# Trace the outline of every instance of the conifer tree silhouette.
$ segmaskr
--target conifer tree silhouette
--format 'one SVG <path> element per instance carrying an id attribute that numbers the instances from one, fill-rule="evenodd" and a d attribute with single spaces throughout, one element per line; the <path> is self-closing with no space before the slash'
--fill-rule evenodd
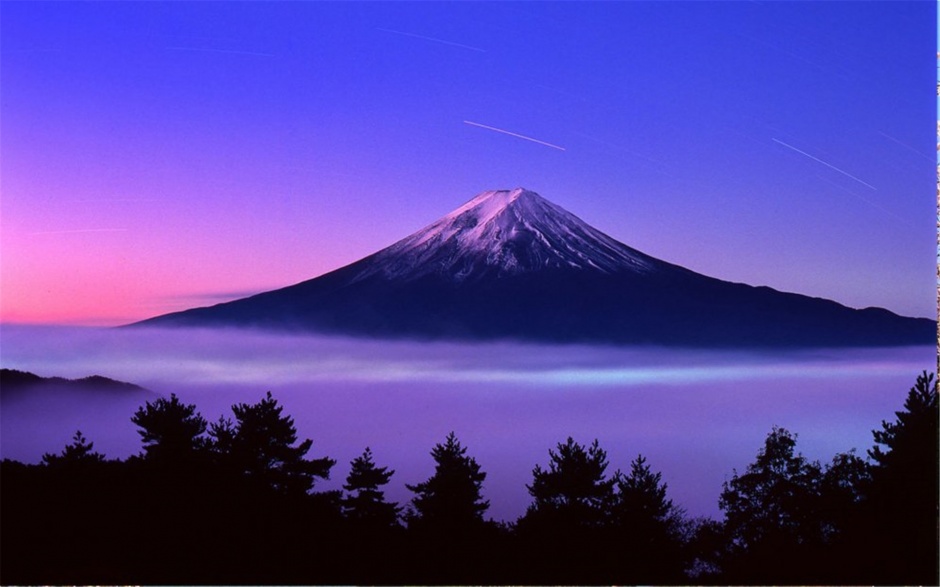
<path id="1" fill-rule="evenodd" d="M 383 491 L 379 488 L 388 483 L 394 472 L 385 467 L 376 467 L 371 450 L 368 446 L 362 455 L 352 461 L 350 472 L 343 487 L 347 494 L 344 498 L 342 504 L 344 515 L 356 525 L 368 529 L 382 529 L 397 526 L 400 507 L 395 503 L 386 502 Z"/>
<path id="2" fill-rule="evenodd" d="M 606 471 L 608 464 L 606 452 L 600 448 L 597 439 L 588 447 L 578 444 L 570 436 L 565 443 L 558 443 L 556 451 L 549 450 L 550 459 L 548 470 L 536 465 L 532 472 L 533 478 L 532 484 L 526 487 L 534 499 L 526 514 L 527 523 L 547 524 L 558 528 L 571 529 L 578 526 L 597 527 L 606 523 L 613 503 L 615 479 L 606 479 Z"/>
<path id="3" fill-rule="evenodd" d="M 283 409 L 268 391 L 264 399 L 256 404 L 240 403 L 232 406 L 235 421 L 223 418 L 210 426 L 209 434 L 212 439 L 212 450 L 223 463 L 258 484 L 285 494 L 306 495 L 312 488 L 317 478 L 327 479 L 335 460 L 326 457 L 308 460 L 305 456 L 312 446 L 312 440 L 307 439 L 294 446 L 298 438 L 293 418 L 282 414 Z"/>
<path id="4" fill-rule="evenodd" d="M 139 427 L 138 433 L 141 437 L 146 459 L 176 463 L 185 460 L 193 460 L 194 455 L 204 449 L 205 443 L 206 421 L 198 412 L 194 404 L 183 404 L 175 394 L 171 394 L 169 399 L 160 398 L 153 402 L 147 402 L 135 412 L 131 421 Z"/>
<path id="5" fill-rule="evenodd" d="M 622 525 L 641 528 L 665 522 L 675 513 L 676 509 L 671 499 L 666 498 L 667 485 L 661 481 L 661 473 L 653 473 L 641 454 L 632 462 L 629 475 L 617 475 L 617 496 L 615 514 Z"/>
<path id="6" fill-rule="evenodd" d="M 613 505 L 615 478 L 607 478 L 606 471 L 608 464 L 606 452 L 600 448 L 597 439 L 588 448 L 576 442 L 570 436 L 565 443 L 558 443 L 556 450 L 549 450 L 550 459 L 547 470 L 536 464 L 532 472 L 533 480 L 527 487 L 533 500 L 516 525 L 529 573 L 524 582 L 553 583 L 616 583 L 609 532 L 611 509 Z"/>
<path id="7" fill-rule="evenodd" d="M 682 573 L 684 566 L 683 538 L 684 511 L 676 506 L 667 496 L 667 484 L 663 482 L 661 472 L 653 473 L 644 456 L 639 455 L 631 464 L 629 475 L 619 474 L 615 476 L 617 489 L 613 511 L 613 522 L 622 553 L 623 576 L 629 578 L 630 582 L 657 583 L 681 581 L 684 577 Z"/>
<path id="8" fill-rule="evenodd" d="M 452 431 L 442 444 L 436 444 L 430 453 L 436 463 L 434 475 L 422 483 L 405 486 L 416 494 L 412 501 L 413 510 L 408 517 L 409 527 L 434 531 L 463 531 L 472 530 L 483 523 L 483 515 L 490 503 L 482 498 L 482 484 L 486 476 L 475 459 L 466 455 L 467 451 L 460 443 Z"/>
<path id="9" fill-rule="evenodd" d="M 934 375 L 925 371 L 917 377 L 915 384 L 909 391 L 902 411 L 898 411 L 894 422 L 882 421 L 882 429 L 872 431 L 876 445 L 867 453 L 874 461 L 869 509 L 875 525 L 875 538 L 869 541 L 873 547 L 867 558 L 876 562 L 875 571 L 883 582 L 907 584 L 938 584 L 938 480 L 940 476 L 938 452 L 938 390 Z"/>
<path id="10" fill-rule="evenodd" d="M 71 444 L 67 445 L 60 454 L 46 453 L 42 455 L 42 462 L 46 465 L 55 467 L 66 466 L 77 466 L 92 463 L 104 462 L 104 455 L 93 450 L 94 443 L 87 440 L 79 429 L 73 436 L 73 440 Z"/>

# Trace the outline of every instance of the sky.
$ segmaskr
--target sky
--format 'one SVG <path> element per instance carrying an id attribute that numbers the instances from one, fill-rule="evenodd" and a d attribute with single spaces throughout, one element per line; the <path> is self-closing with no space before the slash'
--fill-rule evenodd
<path id="1" fill-rule="evenodd" d="M 486 189 L 530 188 L 634 249 L 715 277 L 833 299 L 853 307 L 881 306 L 905 315 L 936 317 L 935 139 L 936 3 L 930 2 L 660 2 L 589 3 L 219 2 L 0 2 L 0 322 L 110 326 L 290 285 L 346 265 L 420 229 Z"/>

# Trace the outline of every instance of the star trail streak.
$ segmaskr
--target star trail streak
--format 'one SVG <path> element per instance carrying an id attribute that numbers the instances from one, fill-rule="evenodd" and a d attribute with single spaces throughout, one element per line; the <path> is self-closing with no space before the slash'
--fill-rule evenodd
<path id="1" fill-rule="evenodd" d="M 830 164 L 788 144 L 775 138 L 772 138 L 773 141 L 809 158 L 826 166 L 860 183 L 873 190 L 878 190 L 875 187 L 841 169 Z"/>
<path id="2" fill-rule="evenodd" d="M 485 52 L 485 50 L 480 48 L 467 45 L 446 40 L 402 31 L 380 28 L 376 29 L 383 32 L 385 32 L 420 39 L 447 45 L 479 52 Z"/>
<path id="3" fill-rule="evenodd" d="M 466 124 L 486 129 L 529 141 L 563 151 L 567 150 L 560 146 L 523 135 L 494 127 L 466 120 L 462 121 Z"/>

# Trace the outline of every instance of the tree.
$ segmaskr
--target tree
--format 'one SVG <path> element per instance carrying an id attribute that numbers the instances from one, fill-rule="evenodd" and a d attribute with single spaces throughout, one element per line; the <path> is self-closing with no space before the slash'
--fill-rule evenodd
<path id="1" fill-rule="evenodd" d="M 295 446 L 297 435 L 292 416 L 282 416 L 282 408 L 269 391 L 259 403 L 251 405 L 242 403 L 232 406 L 235 422 L 223 418 L 210 427 L 209 435 L 212 439 L 212 450 L 223 462 L 255 482 L 281 493 L 299 495 L 305 495 L 312 489 L 316 478 L 328 479 L 330 470 L 335 463 L 334 459 L 324 458 L 308 460 L 304 457 L 312 446 L 312 440 L 308 439 Z"/>
<path id="2" fill-rule="evenodd" d="M 707 517 L 699 517 L 691 519 L 686 519 L 682 525 L 686 562 L 685 570 L 687 584 L 716 584 L 721 582 L 722 572 L 721 562 L 725 552 L 725 534 L 723 526 L 720 522 Z"/>
<path id="3" fill-rule="evenodd" d="M 613 490 L 615 479 L 606 479 L 607 456 L 596 439 L 591 446 L 586 448 L 569 437 L 565 443 L 557 444 L 557 452 L 549 450 L 550 459 L 547 471 L 537 464 L 533 470 L 533 482 L 527 488 L 533 500 L 520 524 L 553 527 L 557 530 L 569 531 L 577 527 L 599 527 L 605 522 L 613 501 Z"/>
<path id="4" fill-rule="evenodd" d="M 600 448 L 597 439 L 588 448 L 569 437 L 566 442 L 557 444 L 556 450 L 550 450 L 547 470 L 536 464 L 532 472 L 532 483 L 526 487 L 533 499 L 525 514 L 516 524 L 528 573 L 522 582 L 550 583 L 610 583 L 621 580 L 614 572 L 619 565 L 620 553 L 613 545 L 615 537 L 610 534 L 610 516 L 614 498 L 613 490 L 617 477 L 608 479 L 606 475 L 608 464 L 606 452 Z"/>
<path id="5" fill-rule="evenodd" d="M 92 463 L 99 463 L 104 461 L 104 456 L 97 452 L 93 451 L 94 442 L 88 442 L 79 429 L 74 435 L 72 444 L 66 446 L 60 454 L 45 453 L 42 457 L 43 463 L 48 466 L 65 467 L 83 466 Z"/>
<path id="6" fill-rule="evenodd" d="M 442 444 L 437 444 L 430 453 L 436 463 L 434 475 L 424 482 L 414 485 L 405 485 L 408 489 L 416 494 L 412 501 L 413 510 L 408 517 L 409 527 L 438 532 L 474 530 L 483 524 L 483 515 L 490 503 L 482 498 L 482 484 L 486 476 L 475 459 L 466 455 L 467 449 L 460 444 L 452 431 Z"/>
<path id="7" fill-rule="evenodd" d="M 371 450 L 368 446 L 362 455 L 352 461 L 350 472 L 343 487 L 348 494 L 343 500 L 343 511 L 346 517 L 358 525 L 373 529 L 391 528 L 397 525 L 398 515 L 401 508 L 395 503 L 386 502 L 380 487 L 387 484 L 394 472 L 385 467 L 376 467 Z"/>
<path id="8" fill-rule="evenodd" d="M 882 420 L 882 430 L 874 430 L 873 434 L 876 445 L 869 451 L 869 456 L 877 462 L 876 477 L 886 471 L 893 471 L 897 474 L 914 475 L 920 477 L 926 472 L 937 468 L 938 447 L 936 441 L 938 430 L 938 403 L 937 383 L 933 381 L 935 376 L 924 371 L 917 379 L 915 385 L 910 389 L 904 405 L 904 411 L 895 412 L 897 420 L 891 423 Z"/>
<path id="9" fill-rule="evenodd" d="M 826 467 L 820 480 L 819 491 L 820 502 L 819 509 L 819 518 L 824 538 L 828 543 L 840 541 L 853 525 L 859 514 L 871 482 L 871 466 L 869 462 L 858 457 L 853 449 L 848 452 L 837 454 Z"/>
<path id="10" fill-rule="evenodd" d="M 617 479 L 617 496 L 615 508 L 615 515 L 619 525 L 639 530 L 643 530 L 668 523 L 678 512 L 672 501 L 666 497 L 667 485 L 661 481 L 661 473 L 653 473 L 641 454 L 631 464 L 630 475 L 620 475 Z"/>
<path id="11" fill-rule="evenodd" d="M 483 519 L 483 515 L 489 507 L 489 502 L 482 497 L 482 485 L 486 475 L 474 458 L 467 455 L 467 450 L 451 431 L 443 442 L 434 446 L 430 454 L 436 463 L 433 475 L 424 482 L 405 486 L 415 495 L 405 516 L 411 552 L 421 552 L 419 568 L 412 568 L 407 582 L 438 584 L 492 583 L 495 579 L 490 565 L 481 565 L 481 561 L 493 561 L 497 555 L 494 526 Z"/>
<path id="12" fill-rule="evenodd" d="M 661 472 L 653 473 L 641 454 L 631 464 L 630 474 L 615 476 L 617 491 L 612 512 L 625 561 L 625 571 L 629 574 L 630 582 L 673 582 L 683 579 L 683 534 L 684 512 L 667 497 L 667 485 L 661 481 Z"/>
<path id="13" fill-rule="evenodd" d="M 147 402 L 135 412 L 131 421 L 139 427 L 138 433 L 142 439 L 146 458 L 163 462 L 178 462 L 190 460 L 205 447 L 206 420 L 196 411 L 196 406 L 183 404 L 175 394 L 171 394 L 170 399 L 160 398 L 153 402 Z"/>
<path id="14" fill-rule="evenodd" d="M 795 453 L 796 436 L 785 429 L 774 426 L 753 464 L 748 465 L 746 472 L 739 476 L 736 470 L 731 480 L 723 484 L 718 506 L 725 512 L 725 527 L 730 550 L 729 569 L 733 580 L 760 581 L 813 580 L 802 575 L 813 565 L 804 560 L 815 548 L 818 552 L 821 534 L 817 517 L 818 505 L 818 488 L 822 472 L 818 463 L 808 461 L 800 454 Z"/>
<path id="15" fill-rule="evenodd" d="M 873 525 L 872 549 L 867 559 L 871 561 L 881 581 L 893 583 L 938 584 L 938 462 L 938 391 L 934 376 L 925 371 L 920 375 L 906 397 L 903 410 L 896 412 L 896 422 L 883 421 L 881 430 L 872 431 L 876 445 L 867 453 L 874 460 L 868 509 Z"/>

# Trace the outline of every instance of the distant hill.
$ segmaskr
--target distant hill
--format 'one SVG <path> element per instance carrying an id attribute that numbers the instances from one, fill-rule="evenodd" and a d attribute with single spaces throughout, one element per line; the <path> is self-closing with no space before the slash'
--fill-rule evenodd
<path id="1" fill-rule="evenodd" d="M 30 372 L 4 368 L 0 370 L 0 393 L 6 394 L 35 388 L 83 391 L 100 391 L 133 392 L 147 391 L 146 388 L 131 383 L 115 380 L 98 375 L 94 375 L 78 379 L 68 379 L 60 377 L 43 377 Z"/>
<path id="2" fill-rule="evenodd" d="M 617 241 L 535 193 L 521 189 L 485 192 L 427 227 L 370 256 L 332 272 L 295 285 L 222 304 L 155 317 L 137 324 L 158 326 L 241 327 L 307 331 L 384 338 L 475 340 L 513 339 L 530 341 L 709 347 L 851 347 L 931 344 L 935 341 L 937 321 L 900 316 L 881 308 L 854 309 L 830 300 L 715 279 L 653 257 Z"/>

